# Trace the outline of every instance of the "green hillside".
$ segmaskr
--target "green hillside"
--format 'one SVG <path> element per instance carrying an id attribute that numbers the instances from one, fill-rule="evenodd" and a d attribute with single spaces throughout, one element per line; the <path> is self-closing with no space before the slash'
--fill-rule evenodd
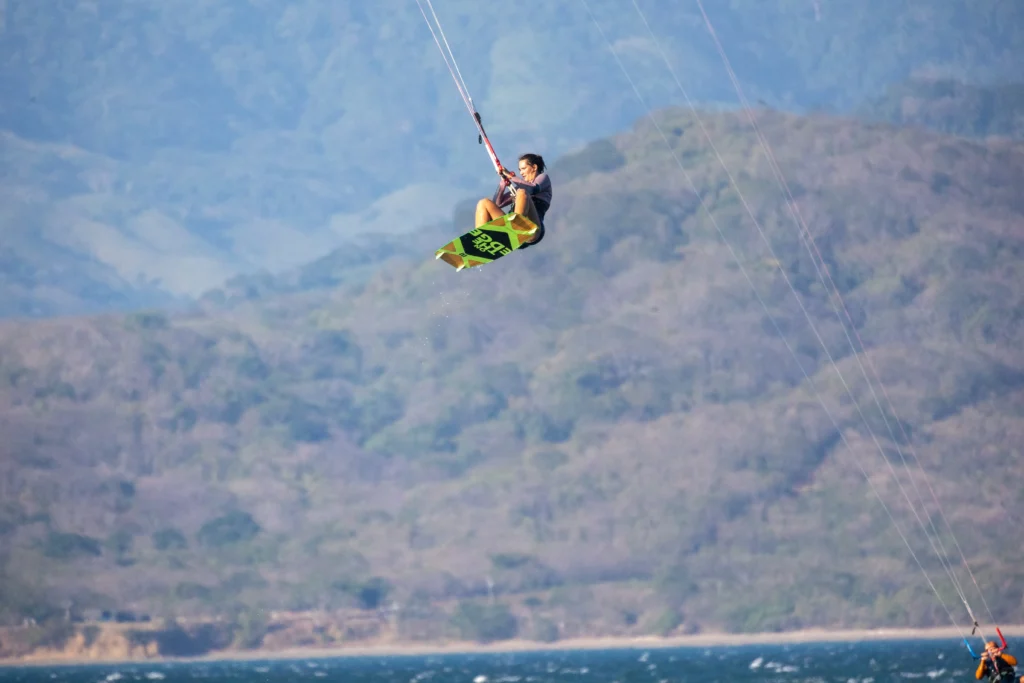
<path id="1" fill-rule="evenodd" d="M 708 114 L 705 122 L 779 260 L 774 262 L 691 115 L 670 110 L 660 123 L 740 261 L 735 261 L 649 122 L 557 161 L 552 170 L 556 193 L 544 244 L 479 270 L 458 273 L 429 257 L 385 267 L 363 281 L 232 299 L 232 307 L 176 316 L 154 313 L 0 324 L 0 407 L 3 559 L 5 619 L 46 614 L 67 599 L 78 609 L 132 609 L 160 616 L 235 614 L 239 608 L 332 609 L 399 602 L 405 623 L 457 629 L 493 620 L 536 638 L 720 628 L 738 631 L 816 626 L 943 625 L 949 620 L 867 482 L 879 493 L 952 610 L 959 604 L 888 468 L 890 462 L 907 491 L 933 489 L 923 519 L 948 518 L 997 618 L 1013 619 L 1023 596 L 1021 535 L 1012 523 L 1024 513 L 1019 487 L 1024 400 L 1021 198 L 1024 145 L 1009 141 L 975 141 L 842 119 L 761 113 L 760 122 L 869 353 L 855 357 L 744 115 Z M 878 412 L 858 362 L 880 373 L 896 411 Z M 422 239 L 439 244 L 470 220 L 463 205 L 451 224 L 437 226 Z M 510 623 L 486 611 L 489 577 L 496 600 L 519 619 Z M 791 280 L 826 352 L 781 275 Z M 854 401 L 828 361 L 834 357 Z"/>

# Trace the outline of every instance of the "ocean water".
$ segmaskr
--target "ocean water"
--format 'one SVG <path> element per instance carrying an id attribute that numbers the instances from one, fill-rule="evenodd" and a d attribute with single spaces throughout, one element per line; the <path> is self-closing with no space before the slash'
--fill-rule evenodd
<path id="1" fill-rule="evenodd" d="M 0 683 L 476 683 L 913 683 L 973 682 L 974 663 L 963 646 L 949 641 L 895 641 L 891 642 L 818 644 L 583 651 L 555 651 L 419 656 L 378 656 L 326 659 L 315 658 L 274 661 L 187 662 L 73 666 L 0 668 Z"/>

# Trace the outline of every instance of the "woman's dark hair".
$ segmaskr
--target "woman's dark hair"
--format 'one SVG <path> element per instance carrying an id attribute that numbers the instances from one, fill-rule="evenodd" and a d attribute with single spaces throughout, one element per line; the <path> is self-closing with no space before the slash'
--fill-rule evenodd
<path id="1" fill-rule="evenodd" d="M 519 161 L 526 161 L 532 165 L 537 165 L 537 174 L 543 173 L 545 169 L 545 163 L 541 155 L 530 153 L 526 153 L 519 157 Z"/>

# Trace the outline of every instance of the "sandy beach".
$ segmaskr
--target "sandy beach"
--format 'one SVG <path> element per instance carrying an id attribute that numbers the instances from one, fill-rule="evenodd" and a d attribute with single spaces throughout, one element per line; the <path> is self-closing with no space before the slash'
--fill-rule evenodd
<path id="1" fill-rule="evenodd" d="M 367 656 L 399 656 L 474 653 L 501 653 L 543 651 L 638 649 L 735 646 L 764 644 L 773 645 L 830 642 L 856 642 L 890 640 L 948 640 L 959 643 L 965 634 L 975 647 L 981 644 L 981 635 L 970 636 L 969 630 L 960 631 L 951 627 L 924 629 L 891 628 L 843 630 L 813 629 L 785 632 L 744 634 L 726 633 L 706 633 L 673 637 L 599 638 L 569 639 L 548 643 L 518 639 L 487 644 L 459 641 L 424 643 L 388 643 L 357 645 L 341 648 L 301 648 L 281 650 L 222 651 L 195 658 L 172 658 L 158 657 L 132 660 L 28 658 L 0 660 L 0 667 L 23 666 L 59 666 L 93 664 L 189 662 L 314 659 Z M 1007 639 L 1024 636 L 1024 625 L 1001 627 Z M 993 633 L 986 631 L 987 637 L 994 637 Z"/>

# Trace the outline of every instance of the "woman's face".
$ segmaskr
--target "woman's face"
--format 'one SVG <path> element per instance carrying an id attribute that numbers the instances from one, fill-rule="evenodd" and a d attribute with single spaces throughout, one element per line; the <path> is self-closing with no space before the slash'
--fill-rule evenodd
<path id="1" fill-rule="evenodd" d="M 524 180 L 532 182 L 537 174 L 537 166 L 528 162 L 527 160 L 519 160 L 519 174 Z"/>

